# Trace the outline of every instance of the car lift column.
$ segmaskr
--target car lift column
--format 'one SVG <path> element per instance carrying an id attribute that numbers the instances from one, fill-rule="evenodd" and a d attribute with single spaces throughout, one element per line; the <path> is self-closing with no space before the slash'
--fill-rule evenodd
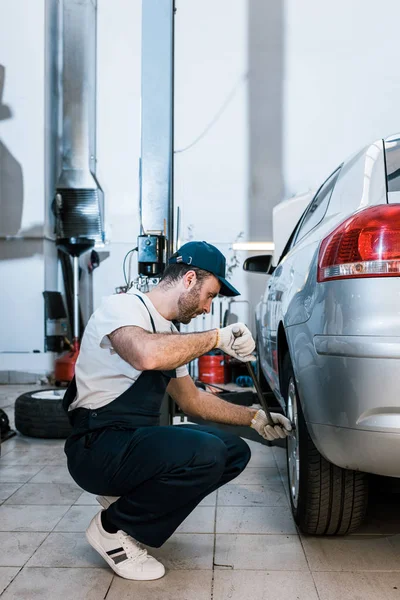
<path id="1" fill-rule="evenodd" d="M 167 256 L 173 252 L 174 226 L 173 181 L 173 123 L 174 59 L 174 0 L 142 0 L 142 54 L 141 115 L 141 151 L 140 204 L 141 234 L 167 235 Z"/>
<path id="2" fill-rule="evenodd" d="M 140 199 L 141 236 L 148 235 L 148 240 L 142 237 L 138 240 L 139 256 L 139 265 L 146 265 L 143 275 L 150 274 L 154 265 L 153 273 L 160 271 L 156 266 L 162 265 L 167 257 L 175 250 L 173 246 L 174 234 L 173 174 L 174 80 L 174 0 L 142 0 L 142 35 L 141 136 Z M 160 425 L 172 425 L 172 399 L 166 396 L 161 406 Z"/>

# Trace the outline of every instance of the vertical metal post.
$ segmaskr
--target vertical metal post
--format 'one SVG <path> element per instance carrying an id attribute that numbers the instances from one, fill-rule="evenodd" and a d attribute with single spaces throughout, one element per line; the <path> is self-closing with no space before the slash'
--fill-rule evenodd
<path id="1" fill-rule="evenodd" d="M 167 254 L 172 253 L 174 234 L 173 190 L 173 142 L 174 42 L 174 0 L 142 0 L 142 61 L 141 116 L 141 169 L 140 192 L 141 233 L 166 231 L 167 241 Z"/>

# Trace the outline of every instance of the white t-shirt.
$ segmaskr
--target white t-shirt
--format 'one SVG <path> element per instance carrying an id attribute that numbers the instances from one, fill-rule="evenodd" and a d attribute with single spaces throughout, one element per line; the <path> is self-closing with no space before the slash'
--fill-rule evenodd
<path id="1" fill-rule="evenodd" d="M 100 306 L 92 315 L 85 329 L 77 362 L 75 368 L 75 373 L 77 389 L 77 396 L 75 400 L 70 406 L 69 411 L 79 407 L 91 409 L 103 407 L 111 402 L 125 391 L 137 380 L 141 373 L 120 357 L 112 347 L 108 334 L 123 326 L 137 326 L 152 332 L 152 326 L 147 306 L 153 318 L 157 333 L 177 331 L 173 323 L 167 320 L 159 313 L 146 295 L 134 290 L 124 294 L 117 294 L 103 298 Z M 176 377 L 182 377 L 188 375 L 187 366 L 181 366 L 176 369 Z M 142 302 L 135 294 L 142 297 L 146 305 L 145 307 Z"/>

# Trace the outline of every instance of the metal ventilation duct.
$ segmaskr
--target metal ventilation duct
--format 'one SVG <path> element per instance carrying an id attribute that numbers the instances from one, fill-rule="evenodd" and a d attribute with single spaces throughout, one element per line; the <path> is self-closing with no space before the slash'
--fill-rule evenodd
<path id="1" fill-rule="evenodd" d="M 63 0 L 63 69 L 62 73 L 63 97 L 62 170 L 57 185 L 54 209 L 56 216 L 56 232 L 58 238 L 87 238 L 99 243 L 104 241 L 103 221 L 104 205 L 103 192 L 95 176 L 96 82 L 96 22 L 97 4 L 96 0 Z"/>

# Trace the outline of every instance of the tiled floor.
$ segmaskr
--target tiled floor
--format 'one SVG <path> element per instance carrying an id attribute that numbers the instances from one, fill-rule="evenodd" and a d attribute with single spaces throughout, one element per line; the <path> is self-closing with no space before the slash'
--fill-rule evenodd
<path id="1" fill-rule="evenodd" d="M 396 497 L 388 504 L 375 503 L 365 527 L 355 535 L 344 538 L 310 538 L 299 536 L 290 514 L 285 481 L 285 450 L 278 448 L 273 449 L 250 442 L 253 458 L 244 473 L 236 480 L 204 500 L 163 547 L 152 551 L 167 567 L 167 575 L 157 582 L 133 582 L 116 577 L 97 553 L 85 542 L 84 531 L 90 519 L 99 509 L 94 497 L 80 489 L 70 477 L 65 465 L 63 442 L 24 438 L 19 435 L 2 444 L 0 467 L 0 594 L 2 600 L 126 600 L 318 600 L 400 600 L 400 525 Z M 5 408 L 12 419 L 14 398 L 33 386 L 0 386 L 0 407 Z"/>

